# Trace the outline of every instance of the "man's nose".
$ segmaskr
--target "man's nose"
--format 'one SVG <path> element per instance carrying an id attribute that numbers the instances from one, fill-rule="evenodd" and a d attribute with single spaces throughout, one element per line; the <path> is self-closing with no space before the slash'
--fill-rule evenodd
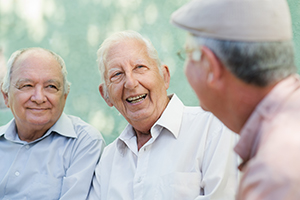
<path id="1" fill-rule="evenodd" d="M 31 101 L 33 101 L 37 103 L 38 104 L 44 103 L 46 100 L 47 102 L 47 100 L 46 96 L 44 92 L 44 88 L 40 87 L 36 87 L 35 86 L 34 91 L 31 97 Z"/>
<path id="2" fill-rule="evenodd" d="M 126 74 L 126 78 L 125 82 L 124 87 L 128 89 L 133 89 L 138 85 L 138 81 L 134 74 Z"/>

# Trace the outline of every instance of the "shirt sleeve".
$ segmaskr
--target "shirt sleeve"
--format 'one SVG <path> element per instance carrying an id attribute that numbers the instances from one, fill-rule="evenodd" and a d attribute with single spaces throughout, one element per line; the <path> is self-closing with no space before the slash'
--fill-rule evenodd
<path id="1" fill-rule="evenodd" d="M 74 146 L 74 151 L 71 160 L 70 165 L 66 172 L 66 176 L 63 179 L 62 185 L 61 196 L 60 200 L 81 200 L 86 199 L 91 186 L 91 184 L 94 174 L 95 167 L 98 162 L 103 149 L 105 145 L 103 139 L 97 138 L 99 139 L 92 139 L 86 136 Z"/>
<path id="2" fill-rule="evenodd" d="M 233 148 L 238 139 L 238 135 L 232 132 L 227 128 L 218 120 L 214 119 L 210 125 L 211 126 L 208 132 L 206 146 L 203 160 L 202 165 L 202 179 L 201 186 L 202 196 L 198 196 L 195 200 L 231 200 L 235 199 L 236 193 L 237 188 L 239 180 L 239 172 L 237 168 L 238 162 L 238 157 L 233 150 Z"/>

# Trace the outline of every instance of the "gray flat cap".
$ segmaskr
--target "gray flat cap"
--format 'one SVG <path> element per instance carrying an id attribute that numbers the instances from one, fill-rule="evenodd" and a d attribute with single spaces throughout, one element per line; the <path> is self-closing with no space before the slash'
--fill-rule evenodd
<path id="1" fill-rule="evenodd" d="M 286 0 L 192 0 L 192 1 L 183 6 L 173 13 L 171 17 L 171 23 L 180 28 L 184 29 L 193 34 L 200 36 L 226 40 L 245 41 L 286 41 L 292 39 L 292 29 L 290 12 Z"/>

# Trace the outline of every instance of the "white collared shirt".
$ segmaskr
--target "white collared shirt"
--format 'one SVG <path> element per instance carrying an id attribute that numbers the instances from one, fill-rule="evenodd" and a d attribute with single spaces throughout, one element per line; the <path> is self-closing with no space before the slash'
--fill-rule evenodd
<path id="1" fill-rule="evenodd" d="M 228 130 L 225 126 L 210 113 L 204 111 L 199 107 L 185 107 L 175 94 L 174 94 L 167 107 L 158 121 L 152 126 L 151 131 L 152 138 L 138 151 L 136 136 L 131 125 L 128 125 L 118 138 L 115 141 L 105 148 L 99 164 L 96 168 L 96 174 L 90 194 L 89 199 L 114 200 L 180 200 L 205 199 L 234 199 L 238 182 L 237 157 L 233 151 L 233 147 L 237 139 L 237 135 Z"/>
<path id="2" fill-rule="evenodd" d="M 0 199 L 25 200 L 25 199 L 36 200 L 50 200 L 54 199 L 67 200 L 82 200 L 87 198 L 95 168 L 105 144 L 101 134 L 94 128 L 77 117 L 66 115 L 63 113 L 58 121 L 48 130 L 44 136 L 32 142 L 28 142 L 20 140 L 16 131 L 14 119 L 5 126 L 0 127 Z"/>

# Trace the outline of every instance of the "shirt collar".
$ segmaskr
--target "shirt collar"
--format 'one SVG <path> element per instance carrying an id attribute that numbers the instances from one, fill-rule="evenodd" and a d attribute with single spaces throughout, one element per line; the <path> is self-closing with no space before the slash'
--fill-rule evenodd
<path id="1" fill-rule="evenodd" d="M 243 159 L 243 163 L 241 164 L 240 169 L 256 154 L 258 148 L 261 130 L 260 132 L 260 126 L 263 119 L 269 119 L 273 117 L 280 107 L 285 101 L 294 91 L 300 87 L 300 81 L 298 75 L 293 75 L 278 83 L 266 96 L 257 106 L 245 124 L 240 133 L 240 139 L 234 149 L 237 154 Z"/>
<path id="2" fill-rule="evenodd" d="M 132 152 L 137 153 L 136 137 L 135 132 L 133 128 L 130 124 L 127 124 L 127 125 L 120 135 L 117 139 L 117 147 L 122 155 L 124 155 L 127 148 L 127 147 L 131 149 Z"/>
<path id="3" fill-rule="evenodd" d="M 51 132 L 53 131 L 61 135 L 66 137 L 77 138 L 77 135 L 74 129 L 73 123 L 72 122 L 70 118 L 64 113 L 62 113 L 61 117 L 59 119 L 49 130 L 49 132 Z"/>
<path id="4" fill-rule="evenodd" d="M 184 109 L 184 105 L 176 95 L 177 94 L 173 94 L 168 96 L 170 100 L 166 108 L 159 119 L 156 122 L 151 128 L 152 139 L 155 140 L 158 136 L 163 128 L 167 129 L 174 137 L 175 139 L 178 137 L 180 129 L 182 118 L 182 110 Z M 133 142 L 137 143 L 135 137 L 136 139 L 135 133 L 132 126 L 129 123 L 117 139 L 117 147 L 121 150 L 129 146 L 133 145 Z"/>
<path id="5" fill-rule="evenodd" d="M 45 137 L 49 135 L 51 134 L 49 133 L 55 132 L 63 136 L 68 137 L 77 138 L 77 136 L 72 123 L 71 119 L 68 118 L 66 114 L 62 113 L 62 114 L 59 119 L 46 133 L 46 134 L 34 141 L 33 142 L 40 140 Z M 16 129 L 15 119 L 12 119 L 10 122 L 0 128 L 0 137 L 4 135 L 5 135 L 6 139 L 8 139 L 12 141 L 17 141 L 22 142 L 19 138 L 17 134 Z"/>
<path id="6" fill-rule="evenodd" d="M 5 135 L 6 132 L 16 132 L 15 125 L 15 120 L 13 119 L 5 125 L 0 127 L 0 137 L 4 135 Z"/>
<path id="7" fill-rule="evenodd" d="M 177 96 L 176 94 L 169 95 L 170 101 L 161 116 L 151 129 L 151 130 L 157 126 L 160 126 L 165 128 L 169 130 L 169 132 L 173 134 L 175 138 L 177 138 L 179 134 L 182 118 L 182 117 L 184 106 L 183 104 Z"/>

